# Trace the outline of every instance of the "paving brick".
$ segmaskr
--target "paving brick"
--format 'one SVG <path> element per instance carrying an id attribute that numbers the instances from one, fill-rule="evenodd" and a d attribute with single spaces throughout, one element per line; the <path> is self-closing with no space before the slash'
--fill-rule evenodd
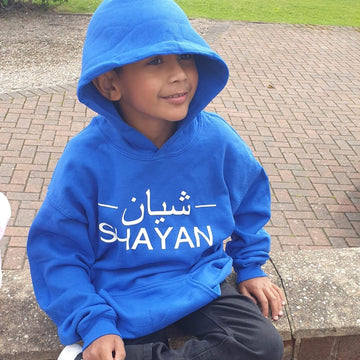
<path id="1" fill-rule="evenodd" d="M 309 246 L 314 246 L 314 244 L 311 238 L 305 234 L 305 236 L 290 234 L 289 236 L 283 235 L 278 236 L 279 240 L 280 240 L 281 244 L 285 245 L 300 246 L 306 246 L 311 245 Z"/>
<path id="2" fill-rule="evenodd" d="M 342 238 L 351 237 L 356 237 L 357 235 L 356 231 L 354 229 L 350 228 L 351 229 L 343 228 L 338 228 L 334 227 L 336 228 L 325 228 L 324 230 L 329 237 L 344 237 Z"/>
<path id="3" fill-rule="evenodd" d="M 17 247 L 24 248 L 26 247 L 27 239 L 26 237 L 18 237 L 12 236 L 8 244 L 9 247 Z"/>
<path id="4" fill-rule="evenodd" d="M 329 241 L 333 248 L 339 248 L 337 249 L 346 248 L 348 247 L 348 244 L 344 237 L 339 237 L 329 236 Z"/>
<path id="5" fill-rule="evenodd" d="M 298 359 L 301 360 L 310 360 L 329 359 L 332 357 L 333 349 L 337 346 L 337 342 L 336 338 L 330 337 L 325 337 L 327 338 L 303 339 L 302 339 L 299 352 Z"/>
<path id="6" fill-rule="evenodd" d="M 36 212 L 34 209 L 24 209 L 20 208 L 17 213 L 17 217 L 15 222 L 15 226 L 28 227 L 30 226 L 35 216 Z M 37 199 L 39 196 L 38 192 L 36 195 Z"/>
<path id="7" fill-rule="evenodd" d="M 25 190 L 27 192 L 41 193 L 44 180 L 40 178 L 29 178 L 26 185 Z"/>
<path id="8" fill-rule="evenodd" d="M 315 246 L 330 246 L 331 244 L 326 234 L 322 228 L 308 228 L 308 231 L 311 238 Z"/>
<path id="9" fill-rule="evenodd" d="M 5 253 L 3 262 L 2 266 L 4 270 L 18 270 L 23 268 L 25 258 L 26 254 L 26 251 L 24 247 L 8 247 Z"/>
<path id="10" fill-rule="evenodd" d="M 340 212 L 336 212 L 338 213 L 332 213 L 332 217 L 334 220 L 338 228 L 346 229 L 351 229 L 353 228 L 353 224 L 349 221 L 347 216 L 346 213 Z"/>
<path id="11" fill-rule="evenodd" d="M 283 342 L 284 346 L 284 354 L 282 360 L 291 360 L 294 358 L 292 357 L 294 345 L 294 341 L 290 340 L 288 340 Z"/>
<path id="12" fill-rule="evenodd" d="M 358 237 L 354 237 L 356 238 L 347 238 L 345 239 L 349 247 L 360 247 L 360 238 Z"/>
<path id="13" fill-rule="evenodd" d="M 337 355 L 336 359 L 339 360 L 359 360 L 360 358 L 360 335 L 356 335 L 352 336 L 348 336 L 340 337 L 337 351 Z"/>
<path id="14" fill-rule="evenodd" d="M 302 339 L 299 352 L 297 356 L 297 360 L 316 360 L 323 359 L 346 360 L 359 360 L 360 348 L 359 341 L 360 337 L 357 335 L 353 336 L 331 337 L 318 338 L 314 339 Z"/>
<path id="15" fill-rule="evenodd" d="M 29 174 L 29 172 L 25 170 L 19 170 L 15 169 L 13 173 L 12 180 L 12 184 L 25 184 L 28 178 Z"/>
<path id="16" fill-rule="evenodd" d="M 332 195 L 332 193 L 329 188 L 327 184 L 322 184 L 317 183 L 313 184 L 314 187 L 318 193 L 319 196 L 322 197 L 331 197 Z"/>

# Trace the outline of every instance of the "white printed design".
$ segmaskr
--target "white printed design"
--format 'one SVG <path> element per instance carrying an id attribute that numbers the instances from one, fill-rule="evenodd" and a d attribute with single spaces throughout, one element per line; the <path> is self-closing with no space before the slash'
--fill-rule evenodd
<path id="1" fill-rule="evenodd" d="M 169 216 L 188 216 L 192 213 L 192 208 L 190 204 L 184 204 L 180 209 L 176 209 L 174 205 L 169 208 L 165 201 L 161 205 L 162 209 L 154 209 L 151 203 L 151 192 L 149 188 L 145 193 L 146 197 L 146 203 L 139 204 L 139 216 L 133 219 L 126 217 L 128 207 L 122 211 L 121 221 L 122 225 L 126 227 L 126 236 L 121 239 L 118 235 L 118 230 L 116 227 L 104 222 L 99 224 L 99 229 L 101 233 L 100 240 L 106 243 L 113 243 L 117 241 L 121 243 L 125 243 L 126 250 L 136 250 L 137 246 L 141 244 L 146 245 L 149 250 L 153 250 L 153 246 L 149 234 L 150 229 L 143 227 L 138 231 L 134 239 L 132 240 L 131 227 L 142 223 L 146 215 L 153 217 L 155 225 L 163 224 Z M 207 225 L 204 229 L 200 230 L 196 225 L 190 230 L 182 226 L 176 230 L 172 227 L 168 227 L 165 232 L 161 232 L 157 226 L 152 229 L 160 241 L 162 251 L 167 249 L 167 240 L 170 234 L 176 234 L 176 241 L 173 249 L 178 249 L 181 243 L 187 243 L 190 248 L 200 247 L 203 239 L 209 247 L 213 244 L 213 239 L 211 226 Z M 191 196 L 185 191 L 181 191 L 178 199 L 182 203 L 189 202 Z M 101 207 L 115 210 L 119 210 L 118 206 L 111 204 L 98 203 L 98 206 Z M 208 208 L 214 208 L 217 204 L 199 204 L 194 206 L 195 209 Z M 135 204 L 138 200 L 132 196 L 131 203 Z"/>

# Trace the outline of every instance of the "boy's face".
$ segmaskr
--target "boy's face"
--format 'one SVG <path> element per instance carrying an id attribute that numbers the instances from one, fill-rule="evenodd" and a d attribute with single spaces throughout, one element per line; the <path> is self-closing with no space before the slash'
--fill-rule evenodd
<path id="1" fill-rule="evenodd" d="M 180 55 L 159 55 L 126 65 L 116 71 L 121 98 L 118 102 L 122 115 L 129 124 L 135 126 L 150 120 L 156 123 L 166 121 L 174 122 L 179 121 L 185 118 L 188 111 L 189 105 L 193 98 L 197 87 L 198 79 L 198 73 L 193 55 L 187 54 Z"/>

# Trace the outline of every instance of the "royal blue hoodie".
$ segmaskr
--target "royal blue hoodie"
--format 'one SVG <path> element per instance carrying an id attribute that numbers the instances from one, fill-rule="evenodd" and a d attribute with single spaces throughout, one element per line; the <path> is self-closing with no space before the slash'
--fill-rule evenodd
<path id="1" fill-rule="evenodd" d="M 124 338 L 137 338 L 161 329 L 214 300 L 220 295 L 220 284 L 234 268 L 238 275 L 238 281 L 265 275 L 260 267 L 268 258 L 270 240 L 263 228 L 270 216 L 270 196 L 268 179 L 263 169 L 237 133 L 220 116 L 203 110 L 227 83 L 228 69 L 223 61 L 193 29 L 183 11 L 171 0 L 104 0 L 91 19 L 84 46 L 82 70 L 78 86 L 78 99 L 99 114 L 84 130 L 70 141 L 57 165 L 44 202 L 30 229 L 28 244 L 28 253 L 35 293 L 40 306 L 55 321 L 61 341 L 67 345 L 83 339 L 85 347 L 102 335 L 117 334 Z M 194 53 L 199 76 L 198 87 L 185 119 L 179 122 L 176 133 L 160 148 L 123 121 L 112 102 L 104 98 L 91 82 L 97 76 L 110 70 L 151 56 Z M 224 250 L 223 241 L 232 238 Z"/>

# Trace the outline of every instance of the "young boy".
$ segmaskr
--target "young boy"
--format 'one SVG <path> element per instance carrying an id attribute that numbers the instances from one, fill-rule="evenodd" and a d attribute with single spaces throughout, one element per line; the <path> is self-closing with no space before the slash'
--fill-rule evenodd
<path id="1" fill-rule="evenodd" d="M 218 115 L 202 111 L 225 85 L 228 78 L 228 69 L 223 61 L 193 29 L 182 10 L 172 0 L 105 0 L 96 11 L 90 23 L 84 46 L 82 71 L 78 87 L 78 99 L 98 113 L 87 128 L 69 142 L 56 168 L 45 200 L 29 232 L 28 252 L 35 292 L 40 305 L 56 323 L 61 342 L 68 344 L 83 340 L 83 360 L 138 359 L 234 359 L 281 360 L 283 350 L 281 338 L 267 318 L 269 306 L 275 320 L 282 315 L 283 298 L 280 289 L 269 280 L 261 269 L 269 256 L 270 238 L 263 228 L 270 216 L 270 197 L 268 180 L 264 171 L 235 131 Z M 178 349 L 169 349 L 165 329 L 174 323 L 193 338 Z M 241 294 L 225 281 L 233 266 L 236 272 Z M 232 240 L 223 249 L 223 241 L 231 236 Z M 262 306 L 263 315 L 257 307 L 256 301 Z"/>

